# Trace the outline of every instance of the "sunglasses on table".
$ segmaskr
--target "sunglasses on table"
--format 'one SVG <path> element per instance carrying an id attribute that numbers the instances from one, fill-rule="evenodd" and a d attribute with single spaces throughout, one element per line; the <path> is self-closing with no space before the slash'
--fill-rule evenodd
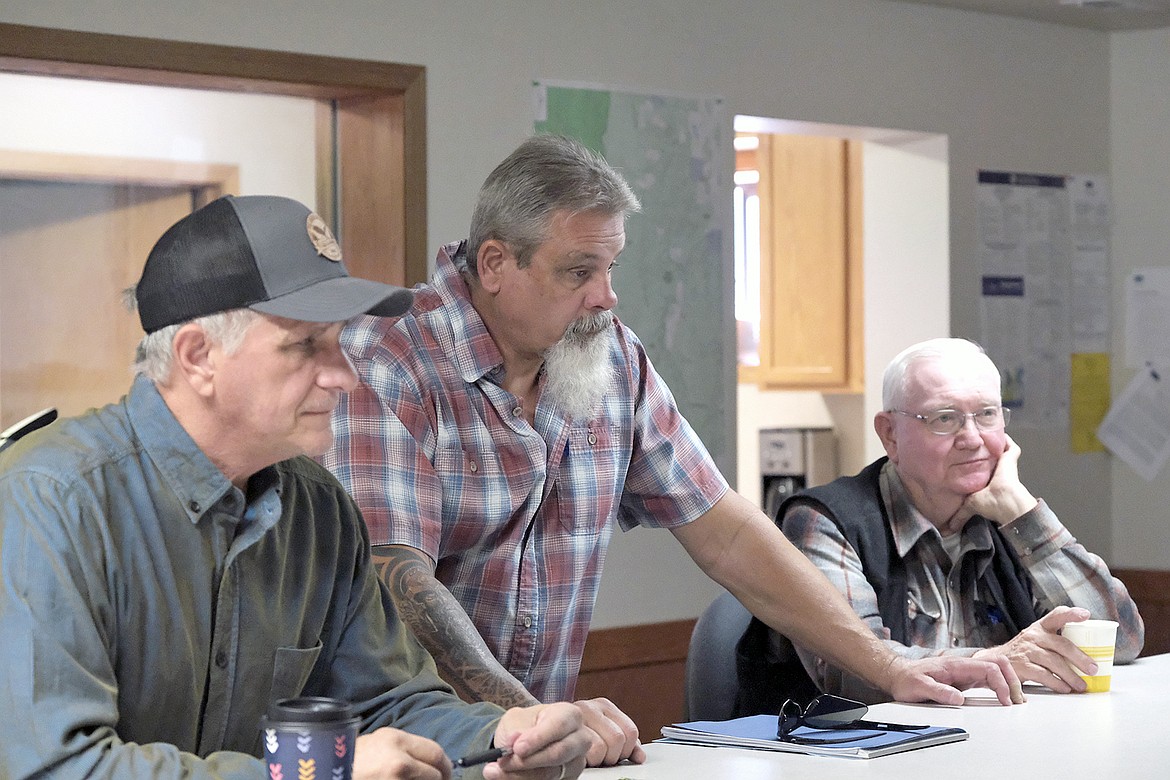
<path id="1" fill-rule="evenodd" d="M 797 735 L 792 733 L 801 726 L 819 730 L 838 730 L 886 732 L 907 732 L 929 728 L 925 726 L 886 723 L 863 720 L 869 708 L 863 703 L 830 694 L 820 694 L 802 709 L 799 703 L 793 700 L 786 700 L 779 711 L 777 729 L 777 739 L 781 741 L 807 745 L 830 744 L 853 741 L 866 738 L 856 734 L 846 737 L 836 738 L 817 735 Z"/>

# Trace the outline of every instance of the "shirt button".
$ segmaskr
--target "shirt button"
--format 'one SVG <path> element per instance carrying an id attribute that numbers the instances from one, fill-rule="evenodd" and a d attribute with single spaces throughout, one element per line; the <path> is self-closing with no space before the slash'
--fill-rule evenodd
<path id="1" fill-rule="evenodd" d="M 525 628 L 530 628 L 532 624 L 532 618 L 529 614 L 522 617 L 522 623 Z"/>
<path id="2" fill-rule="evenodd" d="M 518 418 L 523 415 L 523 411 L 522 407 L 517 407 L 512 410 L 513 416 Z"/>
<path id="3" fill-rule="evenodd" d="M 472 473 L 476 473 L 478 470 L 478 465 L 474 462 L 470 462 L 469 468 Z"/>
<path id="4" fill-rule="evenodd" d="M 587 440 L 590 445 L 594 445 L 597 443 L 597 439 L 596 435 L 592 432 L 590 432 L 587 438 Z"/>
<path id="5" fill-rule="evenodd" d="M 218 668 L 222 669 L 226 668 L 228 661 L 227 653 L 221 649 L 215 654 L 215 664 Z"/>
<path id="6" fill-rule="evenodd" d="M 196 501 L 193 500 L 189 502 L 189 507 L 190 511 L 197 513 L 201 512 L 201 505 Z"/>

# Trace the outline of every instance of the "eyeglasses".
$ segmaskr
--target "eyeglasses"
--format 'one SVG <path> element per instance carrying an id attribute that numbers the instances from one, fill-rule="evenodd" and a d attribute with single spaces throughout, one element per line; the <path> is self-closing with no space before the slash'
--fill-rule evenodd
<path id="1" fill-rule="evenodd" d="M 809 734 L 797 735 L 792 732 L 803 726 L 819 730 L 840 730 L 847 729 L 859 731 L 871 730 L 879 732 L 904 732 L 924 729 L 928 726 L 896 724 L 862 720 L 869 708 L 863 703 L 830 694 L 821 694 L 815 698 L 802 710 L 798 702 L 786 699 L 779 712 L 777 728 L 777 740 L 798 744 L 815 745 L 848 742 L 864 738 L 855 734 L 841 738 L 823 737 Z"/>
<path id="2" fill-rule="evenodd" d="M 891 412 L 923 421 L 931 433 L 942 436 L 957 434 L 964 426 L 967 418 L 971 418 L 979 430 L 991 431 L 1006 427 L 1010 419 L 1010 409 L 999 406 L 988 406 L 974 412 L 966 413 L 950 409 L 936 410 L 925 415 L 912 413 L 892 408 Z"/>

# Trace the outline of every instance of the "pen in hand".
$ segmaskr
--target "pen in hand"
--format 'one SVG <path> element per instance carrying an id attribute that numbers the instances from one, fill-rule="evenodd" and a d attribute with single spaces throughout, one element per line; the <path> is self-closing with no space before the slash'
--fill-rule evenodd
<path id="1" fill-rule="evenodd" d="M 483 752 L 473 754 L 460 758 L 454 762 L 454 766 L 460 768 L 465 768 L 491 762 L 512 754 L 511 749 L 505 748 L 494 748 Z"/>

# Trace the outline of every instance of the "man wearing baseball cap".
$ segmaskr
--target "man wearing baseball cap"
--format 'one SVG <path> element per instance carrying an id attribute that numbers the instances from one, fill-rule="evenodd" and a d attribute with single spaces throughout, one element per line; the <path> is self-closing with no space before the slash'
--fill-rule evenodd
<path id="1" fill-rule="evenodd" d="M 450 777 L 452 757 L 498 747 L 512 752 L 482 769 L 485 778 L 577 776 L 589 741 L 577 709 L 566 703 L 504 710 L 489 704 L 466 705 L 437 677 L 432 659 L 402 624 L 370 565 L 368 538 L 355 505 L 332 476 L 310 459 L 331 444 L 330 416 L 341 394 L 355 387 L 357 375 L 337 344 L 341 325 L 358 314 L 398 315 L 410 308 L 410 291 L 348 276 L 337 243 L 321 218 L 297 201 L 271 196 L 225 197 L 204 206 L 172 226 L 153 247 L 132 297 L 146 335 L 139 345 L 132 388 L 122 401 L 37 430 L 0 455 L 0 726 L 0 775 L 105 778 L 264 778 L 259 723 L 270 703 L 293 696 L 326 696 L 349 701 L 363 718 L 355 752 L 355 777 Z"/>

